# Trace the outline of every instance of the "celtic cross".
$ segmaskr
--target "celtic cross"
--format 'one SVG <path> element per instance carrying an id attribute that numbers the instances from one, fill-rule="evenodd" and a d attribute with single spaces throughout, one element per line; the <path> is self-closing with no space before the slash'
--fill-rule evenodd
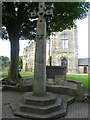
<path id="1" fill-rule="evenodd" d="M 37 13 L 36 12 L 36 11 L 31 12 L 31 18 L 36 18 L 38 16 L 37 26 L 36 41 L 36 45 L 35 56 L 35 60 L 34 73 L 33 88 L 33 95 L 36 96 L 42 96 L 46 95 L 46 17 L 54 15 L 53 14 L 52 9 L 50 10 L 45 10 L 45 5 L 42 1 L 42 3 L 39 3 L 39 9 Z"/>

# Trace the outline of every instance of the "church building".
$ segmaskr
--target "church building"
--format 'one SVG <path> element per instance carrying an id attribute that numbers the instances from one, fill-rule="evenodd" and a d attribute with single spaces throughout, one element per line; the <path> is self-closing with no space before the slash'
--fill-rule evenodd
<path id="1" fill-rule="evenodd" d="M 54 32 L 50 37 L 50 39 L 47 39 L 46 42 L 46 65 L 49 66 L 49 65 L 56 66 L 67 66 L 67 72 L 70 73 L 78 73 L 78 45 L 77 40 L 78 42 L 77 37 L 77 27 L 75 30 L 74 28 L 70 30 L 67 29 L 61 32 Z M 35 49 L 35 42 L 34 40 L 30 42 L 26 48 L 24 48 L 23 55 L 23 71 L 33 71 L 34 69 L 34 65 Z M 50 62 L 51 59 L 51 64 Z"/>

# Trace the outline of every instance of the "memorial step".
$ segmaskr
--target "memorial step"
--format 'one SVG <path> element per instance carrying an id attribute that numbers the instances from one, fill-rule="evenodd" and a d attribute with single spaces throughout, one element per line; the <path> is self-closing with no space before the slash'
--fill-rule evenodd
<path id="1" fill-rule="evenodd" d="M 44 106 L 48 105 L 53 104 L 56 102 L 56 95 L 55 95 L 51 93 L 47 92 L 47 95 L 42 97 L 33 96 L 32 93 L 33 92 L 28 92 L 24 94 L 23 97 L 24 103 L 30 105 L 40 106 Z"/>
<path id="2" fill-rule="evenodd" d="M 16 104 L 11 104 L 11 108 L 14 114 L 14 115 L 27 118 L 42 119 L 50 119 L 62 117 L 66 115 L 67 111 L 67 106 L 73 102 L 74 102 L 75 98 L 71 96 L 66 96 L 65 98 L 65 95 L 61 95 L 59 96 L 58 94 L 58 96 L 54 94 L 50 93 L 47 93 L 47 95 L 43 97 L 37 97 L 32 95 L 32 92 L 29 92 L 25 93 L 21 100 L 22 101 L 20 101 Z M 29 104 L 26 104 L 25 101 L 26 100 L 28 99 L 29 101 Z M 54 104 L 53 102 L 51 105 L 51 101 L 50 100 L 54 100 Z M 49 103 L 46 101 L 49 101 L 50 103 L 50 104 L 46 104 Z M 32 100 L 31 103 L 30 100 L 31 100 Z M 32 102 L 33 100 L 35 102 Z M 32 104 L 33 103 L 35 104 Z"/>
<path id="3" fill-rule="evenodd" d="M 24 112 L 17 110 L 13 109 L 15 110 L 14 113 L 16 116 L 24 117 L 25 118 L 38 119 L 50 119 L 62 117 L 66 115 L 67 109 L 67 102 L 66 101 L 62 101 L 62 104 L 59 110 L 46 114 L 38 114 L 32 113 Z"/>
<path id="4" fill-rule="evenodd" d="M 30 105 L 24 104 L 20 105 L 20 111 L 32 113 L 41 114 L 47 114 L 55 111 L 60 110 L 61 104 L 61 99 L 59 99 L 53 104 L 52 104 L 42 107 L 44 106 L 40 106 Z"/>
<path id="5" fill-rule="evenodd" d="M 67 101 L 67 105 L 68 105 L 72 104 L 75 100 L 75 97 L 72 96 L 71 95 Z"/>

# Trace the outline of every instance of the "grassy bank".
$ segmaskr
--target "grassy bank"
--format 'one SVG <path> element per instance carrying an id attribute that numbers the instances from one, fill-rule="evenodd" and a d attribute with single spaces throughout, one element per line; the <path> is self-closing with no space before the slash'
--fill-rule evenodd
<path id="1" fill-rule="evenodd" d="M 67 79 L 70 80 L 74 80 L 81 81 L 84 87 L 89 88 L 90 88 L 90 82 L 89 84 L 90 78 L 90 76 L 86 75 L 82 75 L 76 74 L 78 75 L 67 74 Z"/>
<path id="2" fill-rule="evenodd" d="M 75 74 L 67 74 L 67 80 L 74 80 L 81 81 L 82 82 L 84 87 L 89 88 L 90 88 L 90 82 L 89 84 L 90 78 L 90 76 L 86 75 L 81 75 L 77 74 L 73 75 Z M 34 74 L 33 72 L 20 72 L 21 76 L 24 78 L 33 78 Z M 6 77 L 7 76 L 7 72 L 0 72 L 0 77 Z"/>
<path id="3" fill-rule="evenodd" d="M 24 78 L 33 78 L 34 74 L 33 72 L 20 72 L 20 75 Z M 2 77 L 3 78 L 7 76 L 9 74 L 6 72 L 0 72 L 0 79 Z"/>

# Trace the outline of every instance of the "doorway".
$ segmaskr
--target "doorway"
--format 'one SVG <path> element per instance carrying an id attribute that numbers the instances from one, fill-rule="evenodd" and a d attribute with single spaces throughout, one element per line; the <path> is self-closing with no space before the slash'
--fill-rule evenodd
<path id="1" fill-rule="evenodd" d="M 66 66 L 66 68 L 68 64 L 68 60 L 65 58 L 64 57 L 61 61 L 61 65 L 64 66 Z"/>
<path id="2" fill-rule="evenodd" d="M 84 66 L 84 73 L 87 73 L 87 66 Z"/>

